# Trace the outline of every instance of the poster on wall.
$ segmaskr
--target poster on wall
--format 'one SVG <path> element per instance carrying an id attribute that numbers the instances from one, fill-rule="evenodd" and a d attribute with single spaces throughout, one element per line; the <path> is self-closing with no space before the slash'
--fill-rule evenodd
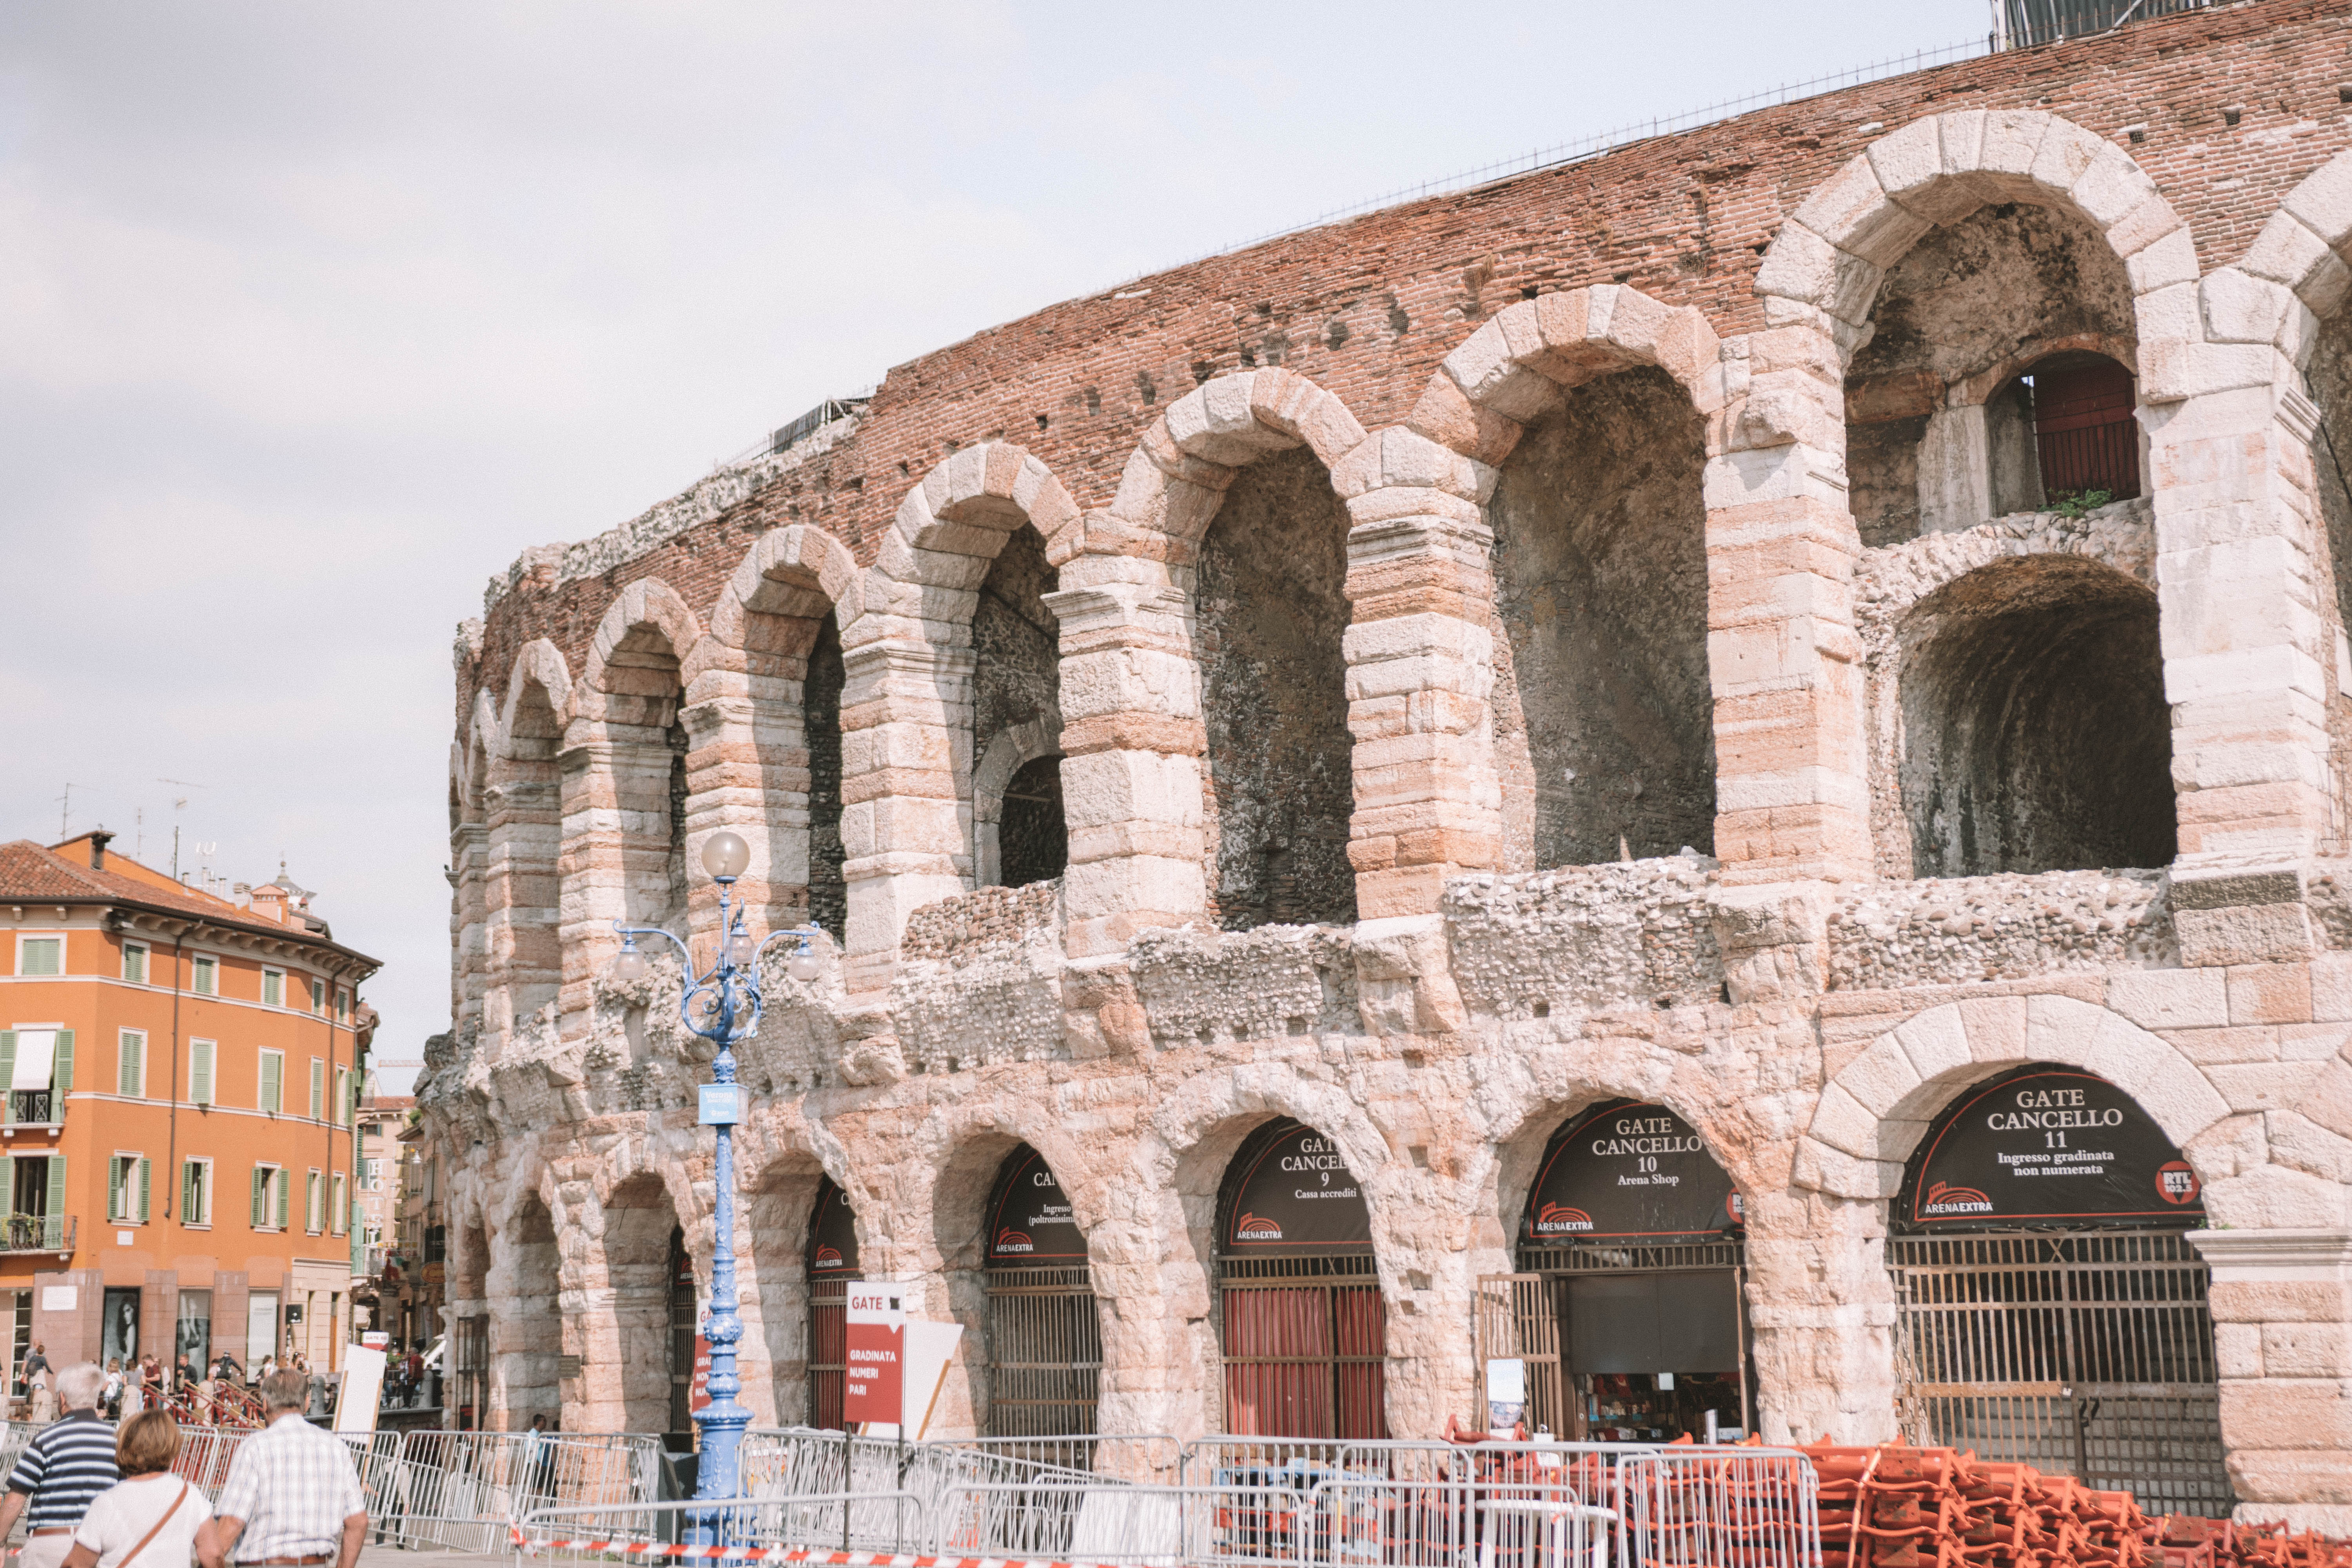
<path id="1" fill-rule="evenodd" d="M 1740 1194 L 1693 1127 L 1677 1114 L 1658 1103 L 1616 1101 L 1574 1115 L 1549 1142 L 1528 1200 L 1520 1236 L 1524 1245 L 1565 1245 L 1601 1239 L 1634 1240 L 1663 1244 L 1710 1241 L 1744 1225 Z"/>
<path id="2" fill-rule="evenodd" d="M 1293 1123 L 1247 1159 L 1231 1203 L 1223 1244 L 1230 1253 L 1283 1256 L 1369 1253 L 1372 1247 L 1369 1211 L 1360 1185 L 1349 1169 L 1336 1142 L 1310 1127 Z"/>
<path id="3" fill-rule="evenodd" d="M 1087 1258 L 1086 1237 L 1074 1221 L 1071 1205 L 1043 1155 L 1025 1146 L 1015 1152 L 1002 1173 L 988 1209 L 986 1262 L 991 1267 L 1083 1264 Z"/>
<path id="4" fill-rule="evenodd" d="M 822 1184 L 812 1219 L 807 1265 L 811 1278 L 855 1277 L 859 1270 L 858 1251 L 855 1215 L 840 1188 L 829 1180 Z"/>
<path id="5" fill-rule="evenodd" d="M 1919 1229 L 2001 1228 L 2022 1225 L 2202 1225 L 2201 1185 L 2196 1173 L 2156 1121 L 2124 1089 L 2077 1068 L 2040 1067 L 2021 1069 L 1967 1091 L 1933 1126 L 1908 1170 L 1898 1210 L 1900 1222 Z"/>
<path id="6" fill-rule="evenodd" d="M 139 1340 L 141 1292 L 137 1288 L 108 1288 L 104 1291 L 100 1364 L 118 1359 L 127 1367 L 136 1361 L 141 1352 Z"/>

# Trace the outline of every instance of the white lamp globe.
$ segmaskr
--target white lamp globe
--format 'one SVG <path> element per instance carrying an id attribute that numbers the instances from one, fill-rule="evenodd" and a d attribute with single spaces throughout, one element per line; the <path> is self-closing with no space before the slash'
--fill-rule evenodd
<path id="1" fill-rule="evenodd" d="M 746 840 L 731 831 L 722 830 L 709 837 L 703 848 L 701 858 L 707 871 L 716 880 L 731 880 L 740 877 L 748 866 L 750 851 Z"/>

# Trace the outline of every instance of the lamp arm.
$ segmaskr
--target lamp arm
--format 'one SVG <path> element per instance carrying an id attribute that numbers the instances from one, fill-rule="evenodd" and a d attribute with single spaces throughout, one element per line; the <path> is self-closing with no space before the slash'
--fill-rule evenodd
<path id="1" fill-rule="evenodd" d="M 690 975 L 692 964 L 690 952 L 684 942 L 665 929 L 656 926 L 624 926 L 616 920 L 612 923 L 614 932 L 625 937 L 658 936 L 669 942 L 677 950 L 685 969 Z"/>

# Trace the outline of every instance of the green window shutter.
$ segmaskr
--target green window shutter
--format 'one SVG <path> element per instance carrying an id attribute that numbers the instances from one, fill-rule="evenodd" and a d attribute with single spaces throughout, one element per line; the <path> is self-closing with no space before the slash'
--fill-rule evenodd
<path id="1" fill-rule="evenodd" d="M 53 1153 L 47 1157 L 47 1206 L 49 1222 L 52 1226 L 61 1226 L 66 1203 L 66 1160 L 63 1155 Z"/>
<path id="2" fill-rule="evenodd" d="M 107 1215 L 110 1221 L 122 1217 L 121 1190 L 124 1161 L 120 1157 L 110 1158 L 108 1169 L 109 1179 Z"/>
<path id="3" fill-rule="evenodd" d="M 12 1122 L 16 1120 L 14 1096 L 7 1086 L 12 1082 L 16 1046 L 16 1031 L 0 1031 L 0 1121 Z"/>
<path id="4" fill-rule="evenodd" d="M 191 1041 L 191 1068 L 190 1098 L 193 1103 L 206 1105 L 214 1104 L 214 1068 L 215 1043 L 210 1041 Z"/>
<path id="5" fill-rule="evenodd" d="M 74 1051 L 74 1032 L 69 1029 L 58 1031 L 56 1043 L 53 1077 L 53 1088 L 58 1094 L 62 1095 L 73 1088 Z M 62 1121 L 62 1107 L 53 1107 L 52 1120 Z"/>
<path id="6" fill-rule="evenodd" d="M 138 1219 L 143 1224 L 151 1218 L 152 1173 L 152 1160 L 142 1155 L 138 1163 Z"/>
<path id="7" fill-rule="evenodd" d="M 323 1120 L 325 1116 L 325 1068 L 322 1061 L 314 1058 L 310 1063 L 310 1115 L 312 1120 Z"/>
<path id="8" fill-rule="evenodd" d="M 118 1093 L 126 1097 L 138 1097 L 143 1086 L 143 1037 L 134 1034 L 120 1035 L 118 1085 Z"/>
<path id="9" fill-rule="evenodd" d="M 282 1230 L 288 1227 L 289 1215 L 289 1208 L 290 1194 L 290 1173 L 281 1169 L 277 1174 L 276 1220 L 278 1228 Z"/>
<path id="10" fill-rule="evenodd" d="M 282 1055 L 264 1054 L 260 1058 L 260 1080 L 259 1109 L 273 1113 L 282 1107 Z"/>
<path id="11" fill-rule="evenodd" d="M 265 1227 L 267 1221 L 267 1184 L 268 1173 L 267 1168 L 257 1166 L 253 1170 L 251 1213 L 251 1225 L 257 1230 Z"/>
<path id="12" fill-rule="evenodd" d="M 194 1200 L 194 1181 L 196 1166 L 194 1161 L 184 1161 L 179 1215 L 182 1224 L 200 1223 Z"/>

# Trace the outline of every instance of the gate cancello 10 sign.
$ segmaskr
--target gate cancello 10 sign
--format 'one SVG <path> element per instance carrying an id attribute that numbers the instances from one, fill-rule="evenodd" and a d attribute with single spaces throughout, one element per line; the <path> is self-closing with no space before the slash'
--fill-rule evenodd
<path id="1" fill-rule="evenodd" d="M 1916 1228 L 1949 1229 L 2042 1226 L 2202 1224 L 2200 1179 L 2158 1124 L 2123 1089 L 2075 1068 L 2026 1068 L 1969 1091 L 1934 1125 L 1907 1173 L 1900 1212 L 1903 1222 Z"/>
<path id="2" fill-rule="evenodd" d="M 1742 1225 L 1744 1217 L 1738 1191 L 1690 1124 L 1661 1104 L 1622 1101 L 1591 1109 L 1572 1118 L 1550 1141 L 1528 1205 L 1521 1239 L 1525 1245 L 1557 1246 L 1601 1239 L 1640 1240 L 1660 1244 L 1711 1240 Z"/>

